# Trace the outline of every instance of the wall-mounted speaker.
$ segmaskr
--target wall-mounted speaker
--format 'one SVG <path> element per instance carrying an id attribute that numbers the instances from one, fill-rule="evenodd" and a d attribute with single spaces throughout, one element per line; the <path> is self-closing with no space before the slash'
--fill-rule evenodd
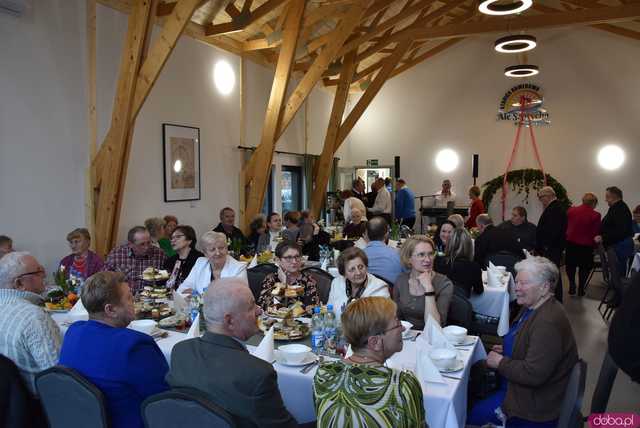
<path id="1" fill-rule="evenodd" d="M 474 154 L 473 156 L 472 169 L 472 177 L 474 178 L 478 178 L 479 164 L 479 156 L 478 154 Z"/>
<path id="2" fill-rule="evenodd" d="M 399 156 L 395 156 L 394 159 L 394 172 L 395 178 L 396 180 L 401 177 L 400 172 L 400 158 Z"/>

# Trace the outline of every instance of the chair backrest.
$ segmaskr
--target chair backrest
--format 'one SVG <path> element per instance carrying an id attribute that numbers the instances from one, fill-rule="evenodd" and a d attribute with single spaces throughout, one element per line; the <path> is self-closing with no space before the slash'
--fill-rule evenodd
<path id="1" fill-rule="evenodd" d="M 304 268 L 303 271 L 312 276 L 315 280 L 317 284 L 317 289 L 320 299 L 323 304 L 327 303 L 330 292 L 332 282 L 334 278 L 331 274 L 319 268 L 315 267 Z"/>
<path id="2" fill-rule="evenodd" d="M 586 362 L 582 360 L 578 360 L 571 372 L 563 401 L 557 427 L 576 428 L 583 426 L 583 418 L 581 412 L 582 403 L 584 394 L 587 366 Z"/>
<path id="3" fill-rule="evenodd" d="M 31 418 L 29 414 L 33 412 L 32 405 L 31 395 L 24 382 L 15 363 L 4 355 L 0 355 L 0 404 L 0 426 L 10 428 L 19 428 L 31 426 Z"/>
<path id="4" fill-rule="evenodd" d="M 592 397 L 590 413 L 605 413 L 616 376 L 618 371 L 618 367 L 608 352 L 606 352 L 602 363 L 595 388 Z"/>
<path id="5" fill-rule="evenodd" d="M 108 427 L 108 417 L 105 406 L 104 396 L 100 390 L 76 371 L 72 369 L 60 366 L 55 366 L 40 373 L 36 377 L 36 387 L 49 422 L 51 428 L 64 428 L 74 426 L 104 428 Z"/>
<path id="6" fill-rule="evenodd" d="M 272 273 L 276 273 L 278 268 L 275 264 L 269 263 L 264 264 L 260 264 L 254 267 L 247 270 L 247 275 L 250 288 L 253 294 L 256 301 L 258 300 L 262 287 L 262 283 L 264 279 L 268 274 Z"/>
<path id="7" fill-rule="evenodd" d="M 515 265 L 520 259 L 511 253 L 505 251 L 487 255 L 486 260 L 487 266 L 490 262 L 497 266 L 505 266 L 507 270 L 515 277 L 516 274 L 515 269 Z"/>
<path id="8" fill-rule="evenodd" d="M 604 248 L 602 244 L 599 244 L 596 248 L 596 252 L 600 261 L 603 279 L 608 286 L 610 283 L 610 270 L 609 265 L 610 261 L 608 260 L 607 253 Z"/>
<path id="9" fill-rule="evenodd" d="M 606 255 L 608 262 L 608 268 L 610 275 L 609 279 L 611 288 L 613 288 L 617 294 L 616 298 L 619 302 L 624 294 L 624 288 L 622 280 L 622 275 L 626 274 L 626 272 L 619 272 L 618 263 L 618 258 L 616 254 L 615 250 L 612 246 L 606 249 Z"/>
<path id="10" fill-rule="evenodd" d="M 188 388 L 181 388 L 168 391 L 148 397 L 141 405 L 143 419 L 146 428 L 171 428 L 189 425 L 212 428 L 235 428 L 236 424 L 233 418 L 226 410 L 210 401 L 201 391 Z"/>
<path id="11" fill-rule="evenodd" d="M 450 304 L 447 319 L 447 325 L 455 325 L 463 327 L 471 331 L 473 320 L 473 309 L 471 303 L 464 295 L 464 290 L 458 290 L 458 287 L 454 287 L 454 292 Z"/>

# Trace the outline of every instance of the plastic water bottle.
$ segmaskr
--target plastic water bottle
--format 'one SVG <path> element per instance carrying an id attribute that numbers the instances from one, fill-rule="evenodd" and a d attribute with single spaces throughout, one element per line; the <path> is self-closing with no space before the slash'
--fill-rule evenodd
<path id="1" fill-rule="evenodd" d="M 312 317 L 311 328 L 311 339 L 312 351 L 317 354 L 323 350 L 324 340 L 323 321 L 322 316 L 320 312 L 320 307 L 315 307 L 314 312 Z"/>
<path id="2" fill-rule="evenodd" d="M 198 315 L 199 313 L 199 294 L 196 290 L 192 294 L 190 302 L 190 315 L 191 323 L 193 323 Z"/>
<path id="3" fill-rule="evenodd" d="M 324 323 L 324 349 L 326 353 L 332 354 L 336 354 L 337 342 L 337 332 L 336 317 L 333 311 L 333 305 L 329 304 L 327 307 L 327 312 L 325 316 Z"/>

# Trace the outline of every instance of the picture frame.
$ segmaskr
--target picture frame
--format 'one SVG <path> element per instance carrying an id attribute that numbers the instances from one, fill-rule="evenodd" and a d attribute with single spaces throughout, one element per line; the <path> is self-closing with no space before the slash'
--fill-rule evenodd
<path id="1" fill-rule="evenodd" d="M 163 145 L 163 168 L 164 202 L 192 201 L 201 199 L 200 143 L 200 129 L 195 127 L 166 123 L 162 123 Z"/>

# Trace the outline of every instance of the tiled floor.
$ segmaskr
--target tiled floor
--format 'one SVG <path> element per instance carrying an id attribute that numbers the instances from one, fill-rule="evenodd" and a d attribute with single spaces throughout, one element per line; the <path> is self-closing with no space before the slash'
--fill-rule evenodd
<path id="1" fill-rule="evenodd" d="M 594 390 L 603 358 L 603 353 L 607 347 L 608 326 L 602 318 L 597 310 L 600 298 L 604 290 L 602 286 L 600 277 L 595 275 L 587 291 L 587 296 L 580 298 L 569 296 L 565 293 L 564 300 L 565 308 L 572 323 L 580 357 L 588 363 L 588 369 L 583 407 L 583 414 L 588 416 Z M 633 412 L 640 413 L 640 384 L 632 382 L 627 375 L 619 371 L 612 391 L 607 411 L 612 412 Z M 565 275 L 563 282 L 567 288 L 568 282 Z"/>

